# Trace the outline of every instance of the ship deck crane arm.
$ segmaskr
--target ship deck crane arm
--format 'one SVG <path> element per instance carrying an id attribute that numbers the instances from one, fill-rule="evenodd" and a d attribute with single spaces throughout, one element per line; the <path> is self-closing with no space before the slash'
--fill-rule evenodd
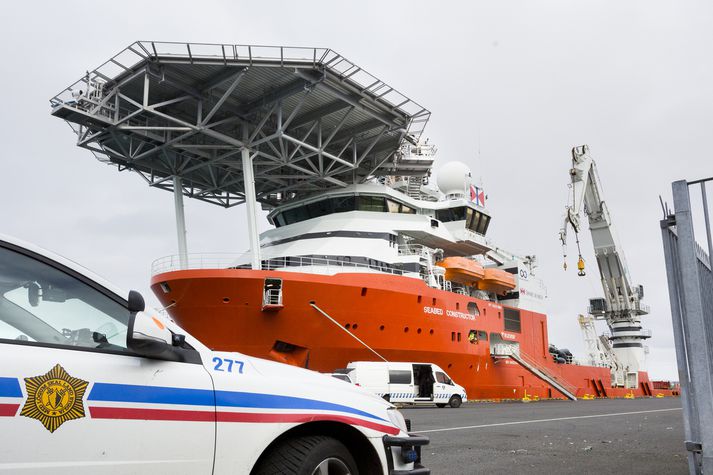
<path id="1" fill-rule="evenodd" d="M 623 315 L 639 309 L 639 300 L 642 296 L 641 288 L 632 286 L 623 251 L 619 243 L 603 196 L 595 162 L 588 153 L 588 147 L 584 145 L 572 149 L 572 168 L 570 168 L 572 200 L 567 206 L 563 226 L 560 232 L 560 238 L 566 258 L 567 230 L 571 226 L 575 234 L 579 250 L 578 234 L 581 230 L 580 216 L 583 209 L 587 216 L 596 258 L 607 305 L 607 311 Z M 580 252 L 578 266 L 580 275 L 584 275 L 584 263 Z"/>

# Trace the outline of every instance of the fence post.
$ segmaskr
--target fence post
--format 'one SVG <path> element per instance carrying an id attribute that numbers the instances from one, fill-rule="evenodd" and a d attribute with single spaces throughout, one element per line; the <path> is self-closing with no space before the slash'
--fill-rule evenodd
<path id="1" fill-rule="evenodd" d="M 673 277 L 677 282 L 671 291 L 672 313 L 679 313 L 682 326 L 682 340 L 676 342 L 677 346 L 682 345 L 686 353 L 684 362 L 679 362 L 679 368 L 682 363 L 689 373 L 683 375 L 682 385 L 687 383 L 692 412 L 689 413 L 692 442 L 702 444 L 702 467 L 705 474 L 713 474 L 713 386 L 711 382 L 711 360 L 709 350 L 709 343 L 704 317 L 702 280 L 699 274 L 699 264 L 691 211 L 689 188 L 687 181 L 675 181 L 672 186 L 674 203 L 676 232 L 675 254 L 669 257 L 677 257 L 678 265 Z"/>

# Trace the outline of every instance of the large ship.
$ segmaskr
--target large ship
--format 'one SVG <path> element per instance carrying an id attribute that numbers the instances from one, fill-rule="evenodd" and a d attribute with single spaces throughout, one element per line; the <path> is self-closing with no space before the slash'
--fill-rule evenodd
<path id="1" fill-rule="evenodd" d="M 467 390 L 469 399 L 629 397 L 672 393 L 655 387 L 637 364 L 615 369 L 603 359 L 579 365 L 569 351 L 550 344 L 545 311 L 546 288 L 536 274 L 535 256 L 518 256 L 497 246 L 490 238 L 491 218 L 484 191 L 463 162 L 449 162 L 439 168 L 435 182 L 431 174 L 436 148 L 421 137 L 430 112 L 338 54 L 325 49 L 136 42 L 52 99 L 52 114 L 67 121 L 78 135 L 78 145 L 90 150 L 102 161 L 139 174 L 153 186 L 174 191 L 179 254 L 153 263 L 152 289 L 173 319 L 213 349 L 232 350 L 321 371 L 331 371 L 353 361 L 380 359 L 436 363 Z M 246 203 L 251 251 L 239 256 L 192 255 L 187 252 L 182 200 L 184 195 L 226 207 Z M 257 234 L 257 204 L 269 211 L 267 218 L 275 228 Z M 640 354 L 644 333 L 624 334 Z"/>
<path id="2" fill-rule="evenodd" d="M 198 255 L 184 270 L 169 270 L 179 262 L 174 256 L 155 261 L 152 288 L 173 319 L 215 348 L 239 351 L 321 371 L 344 367 L 348 362 L 384 358 L 391 361 L 425 361 L 437 363 L 475 399 L 539 398 L 597 396 L 651 395 L 653 388 L 643 370 L 627 385 L 613 386 L 610 367 L 577 365 L 567 350 L 559 350 L 550 344 L 544 307 L 547 288 L 536 275 L 534 257 L 519 257 L 497 247 L 487 236 L 492 218 L 484 203 L 485 192 L 469 182 L 470 170 L 463 164 L 452 161 L 439 170 L 437 189 L 407 179 L 379 181 L 328 191 L 272 209 L 267 219 L 276 227 L 261 234 L 261 269 L 251 270 L 249 260 L 208 261 L 208 269 L 203 269 Z M 430 159 L 431 147 L 404 145 L 400 151 L 410 159 Z"/>

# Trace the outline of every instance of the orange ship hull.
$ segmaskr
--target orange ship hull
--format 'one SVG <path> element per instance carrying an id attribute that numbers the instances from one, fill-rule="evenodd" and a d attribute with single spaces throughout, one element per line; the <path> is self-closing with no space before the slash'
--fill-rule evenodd
<path id="1" fill-rule="evenodd" d="M 378 358 L 353 336 L 356 336 L 388 360 L 432 362 L 444 368 L 455 381 L 466 388 L 469 399 L 517 399 L 525 397 L 562 398 L 562 393 L 509 358 L 494 358 L 490 353 L 490 341 L 494 338 L 519 342 L 521 352 L 560 381 L 566 382 L 577 396 L 591 395 L 599 397 L 649 396 L 659 394 L 672 395 L 675 391 L 653 389 L 646 372 L 639 373 L 639 385 L 636 389 L 610 388 L 610 370 L 606 368 L 555 363 L 548 351 L 547 320 L 544 314 L 521 310 L 521 329 L 520 333 L 504 330 L 503 307 L 498 304 L 428 287 L 423 281 L 407 277 L 383 274 L 345 273 L 330 276 L 290 272 L 227 269 L 174 271 L 153 276 L 152 289 L 175 321 L 212 349 L 241 352 L 325 372 L 344 367 L 349 361 L 374 360 Z M 265 278 L 282 279 L 282 301 L 280 305 L 263 308 L 263 287 Z M 476 302 L 480 314 L 473 316 L 467 311 L 469 302 Z M 488 333 L 489 338 L 468 338 L 472 331 Z M 327 313 L 338 325 L 320 313 L 312 304 Z"/>

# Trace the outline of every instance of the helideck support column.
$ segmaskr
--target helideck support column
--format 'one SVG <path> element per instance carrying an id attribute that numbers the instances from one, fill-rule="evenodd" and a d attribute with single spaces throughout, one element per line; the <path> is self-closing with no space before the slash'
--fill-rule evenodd
<path id="1" fill-rule="evenodd" d="M 178 247 L 179 259 L 181 269 L 187 269 L 188 263 L 186 233 L 182 187 L 182 179 L 177 176 L 173 176 L 173 180 L 174 188 L 173 192 L 174 196 L 174 201 Z"/>
<path id="2" fill-rule="evenodd" d="M 257 207 L 252 159 L 249 149 L 245 145 L 241 152 L 246 204 L 247 206 L 246 210 L 248 225 L 248 230 L 252 257 L 251 264 L 253 270 L 261 270 L 261 265 L 260 246 L 256 215 Z M 243 128 L 243 143 L 247 144 L 249 139 L 247 126 Z"/>

